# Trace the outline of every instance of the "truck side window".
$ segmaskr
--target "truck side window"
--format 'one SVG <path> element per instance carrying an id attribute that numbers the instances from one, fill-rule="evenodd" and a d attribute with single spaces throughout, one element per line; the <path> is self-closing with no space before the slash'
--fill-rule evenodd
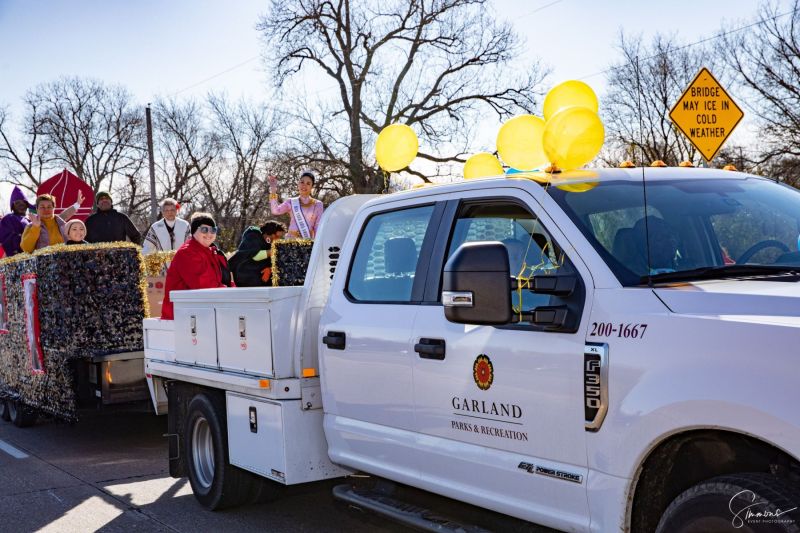
<path id="1" fill-rule="evenodd" d="M 447 259 L 464 243 L 479 241 L 501 241 L 508 250 L 511 275 L 519 279 L 530 278 L 535 275 L 551 274 L 574 271 L 561 250 L 535 215 L 519 204 L 501 201 L 488 203 L 484 202 L 477 204 L 465 204 L 461 207 L 454 226 L 448 249 Z M 550 304 L 550 296 L 524 291 L 513 291 L 512 296 L 512 303 L 516 311 L 528 312 L 540 306 Z"/>
<path id="2" fill-rule="evenodd" d="M 347 291 L 350 297 L 360 302 L 380 302 L 407 303 L 411 301 L 412 289 L 419 261 L 420 251 L 434 209 L 431 205 L 382 213 L 372 216 L 367 223 L 358 243 L 347 285 Z"/>

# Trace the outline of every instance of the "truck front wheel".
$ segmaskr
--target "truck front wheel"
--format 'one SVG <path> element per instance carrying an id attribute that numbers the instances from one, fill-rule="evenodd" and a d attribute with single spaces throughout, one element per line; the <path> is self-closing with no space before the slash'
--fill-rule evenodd
<path id="1" fill-rule="evenodd" d="M 683 492 L 667 507 L 656 529 L 656 533 L 702 533 L 716 531 L 736 531 L 744 533 L 800 533 L 800 488 L 785 480 L 766 473 L 746 473 L 716 477 L 698 484 Z"/>
<path id="2" fill-rule="evenodd" d="M 185 426 L 184 452 L 187 459 L 190 482 L 195 496 L 204 507 L 213 510 L 234 506 L 247 501 L 251 487 L 251 478 L 248 473 L 229 464 L 227 458 L 227 442 L 224 405 L 214 401 L 207 395 L 202 393 L 195 396 L 189 404 Z"/>

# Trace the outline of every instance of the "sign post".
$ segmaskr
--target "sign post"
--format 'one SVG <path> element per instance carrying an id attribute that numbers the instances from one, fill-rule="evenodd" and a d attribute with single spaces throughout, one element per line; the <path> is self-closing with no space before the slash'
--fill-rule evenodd
<path id="1" fill-rule="evenodd" d="M 670 112 L 670 118 L 701 154 L 706 161 L 711 161 L 743 117 L 744 113 L 714 77 L 708 69 L 703 67 L 687 88 Z"/>
<path id="2" fill-rule="evenodd" d="M 158 213 L 156 194 L 154 162 L 154 156 L 152 130 L 151 109 L 149 102 L 146 108 L 146 120 L 147 142 L 149 165 L 150 189 L 150 222 L 152 223 L 156 222 Z"/>

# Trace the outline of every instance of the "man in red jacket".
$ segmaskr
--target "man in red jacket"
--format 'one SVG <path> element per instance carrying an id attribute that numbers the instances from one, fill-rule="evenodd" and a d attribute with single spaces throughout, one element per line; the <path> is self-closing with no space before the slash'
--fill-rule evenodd
<path id="1" fill-rule="evenodd" d="M 162 306 L 162 320 L 174 320 L 174 309 L 170 297 L 170 292 L 174 290 L 213 288 L 232 286 L 226 259 L 214 244 L 218 229 L 213 217 L 209 214 L 200 212 L 192 215 L 190 222 L 190 229 L 192 237 L 178 249 L 168 269 L 165 284 L 165 294 Z"/>

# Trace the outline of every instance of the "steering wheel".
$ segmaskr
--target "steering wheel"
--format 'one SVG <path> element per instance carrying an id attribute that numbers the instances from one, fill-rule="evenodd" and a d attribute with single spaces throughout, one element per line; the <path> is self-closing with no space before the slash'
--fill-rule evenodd
<path id="1" fill-rule="evenodd" d="M 736 259 L 736 264 L 741 264 L 745 263 L 754 255 L 762 250 L 773 247 L 780 249 L 783 253 L 789 252 L 789 248 L 783 242 L 773 239 L 769 239 L 758 242 L 749 248 Z"/>

